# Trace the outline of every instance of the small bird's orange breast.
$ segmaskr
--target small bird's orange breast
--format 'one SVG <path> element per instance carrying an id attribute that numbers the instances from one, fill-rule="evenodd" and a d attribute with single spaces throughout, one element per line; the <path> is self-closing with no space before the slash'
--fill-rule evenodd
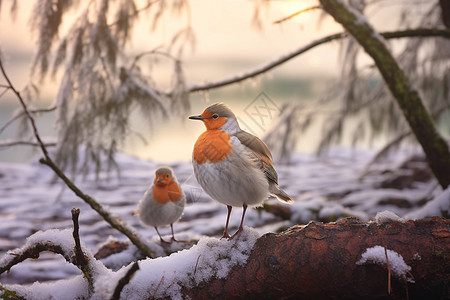
<path id="1" fill-rule="evenodd" d="M 153 188 L 153 196 L 154 200 L 161 204 L 165 204 L 169 202 L 170 201 L 175 202 L 179 200 L 182 194 L 182 192 L 180 186 L 174 181 L 169 184 L 164 186 L 156 186 L 156 184 Z"/>
<path id="2" fill-rule="evenodd" d="M 168 186 L 168 196 L 170 200 L 170 201 L 174 202 L 178 201 L 181 197 L 182 196 L 182 192 L 180 187 L 177 183 L 173 181 Z"/>
<path id="3" fill-rule="evenodd" d="M 198 164 L 202 164 L 208 162 L 215 163 L 224 160 L 231 152 L 232 146 L 230 143 L 230 137 L 225 131 L 216 129 L 217 130 L 208 130 L 201 134 L 197 140 L 194 147 L 193 158 Z"/>

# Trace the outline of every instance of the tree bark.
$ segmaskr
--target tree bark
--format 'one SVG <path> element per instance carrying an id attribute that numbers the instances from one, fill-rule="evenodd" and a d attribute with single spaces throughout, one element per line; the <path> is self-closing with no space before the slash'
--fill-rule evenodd
<path id="1" fill-rule="evenodd" d="M 418 141 L 421 145 L 427 157 L 430 167 L 440 184 L 444 189 L 450 185 L 450 154 L 449 147 L 445 140 L 439 134 L 417 91 L 413 88 L 408 79 L 402 71 L 386 46 L 384 38 L 377 32 L 372 27 L 360 13 L 348 6 L 343 1 L 335 0 L 320 0 L 324 9 L 353 36 L 364 49 L 373 59 L 392 94 L 396 100 Z"/>
<path id="2" fill-rule="evenodd" d="M 183 290 L 184 297 L 188 296 L 192 299 L 387 299 L 448 299 L 450 293 L 450 220 L 435 218 L 415 221 L 386 223 L 379 225 L 375 223 L 363 223 L 351 217 L 338 222 L 325 224 L 312 222 L 305 226 L 296 226 L 280 234 L 266 234 L 257 241 L 246 265 L 241 267 L 234 267 L 225 279 L 216 279 L 193 288 Z M 416 283 L 411 283 L 391 275 L 392 291 L 388 295 L 388 275 L 387 266 L 371 264 L 356 265 L 365 250 L 376 245 L 383 246 L 400 254 L 411 268 L 410 272 Z"/>

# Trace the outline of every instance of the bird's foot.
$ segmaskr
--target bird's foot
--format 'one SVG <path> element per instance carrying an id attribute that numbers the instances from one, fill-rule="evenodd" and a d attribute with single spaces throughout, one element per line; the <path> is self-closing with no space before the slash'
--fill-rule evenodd
<path id="1" fill-rule="evenodd" d="M 237 241 L 240 237 L 243 231 L 243 229 L 241 226 L 232 236 L 228 238 L 229 241 L 235 238 L 235 236 Z"/>
<path id="2" fill-rule="evenodd" d="M 164 240 L 165 239 L 160 238 L 161 244 L 170 245 L 172 242 L 172 240 L 168 241 Z"/>
<path id="3" fill-rule="evenodd" d="M 220 239 L 226 238 L 228 241 L 231 237 L 228 233 L 228 231 L 225 231 L 223 234 L 223 235 Z"/>

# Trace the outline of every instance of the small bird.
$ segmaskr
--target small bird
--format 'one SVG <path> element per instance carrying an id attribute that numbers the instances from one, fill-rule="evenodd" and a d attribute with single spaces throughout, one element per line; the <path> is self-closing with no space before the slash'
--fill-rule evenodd
<path id="1" fill-rule="evenodd" d="M 271 194 L 283 202 L 292 203 L 293 199 L 278 186 L 278 176 L 273 165 L 272 155 L 266 144 L 257 137 L 241 129 L 233 112 L 223 103 L 216 103 L 206 108 L 202 114 L 197 116 L 190 116 L 189 119 L 202 121 L 206 127 L 206 131 L 199 136 L 194 146 L 192 162 L 196 178 L 202 188 L 215 200 L 226 205 L 228 209 L 226 224 L 222 238 L 232 239 L 237 235 L 238 239 L 243 229 L 243 223 L 247 207 L 261 205 Z M 232 206 L 243 207 L 243 212 L 241 221 L 238 231 L 230 237 L 228 227 Z"/>
<path id="2" fill-rule="evenodd" d="M 147 226 L 153 226 L 160 238 L 161 242 L 170 243 L 177 240 L 174 238 L 173 223 L 180 219 L 184 211 L 186 200 L 185 195 L 173 174 L 173 170 L 169 167 L 160 167 L 155 172 L 156 177 L 155 178 L 152 185 L 148 188 L 143 197 L 139 202 L 138 206 L 134 214 L 137 215 L 142 223 Z M 172 240 L 168 242 L 164 240 L 158 230 L 157 226 L 163 226 L 171 224 Z"/>

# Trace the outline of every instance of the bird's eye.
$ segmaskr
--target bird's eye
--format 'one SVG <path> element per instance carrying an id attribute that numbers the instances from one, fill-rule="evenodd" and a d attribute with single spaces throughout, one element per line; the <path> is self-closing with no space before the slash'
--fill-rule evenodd
<path id="1" fill-rule="evenodd" d="M 169 178 L 169 175 L 167 173 L 166 178 Z"/>
<path id="2" fill-rule="evenodd" d="M 220 116 L 217 114 L 213 114 L 212 118 L 215 119 L 216 119 Z"/>

